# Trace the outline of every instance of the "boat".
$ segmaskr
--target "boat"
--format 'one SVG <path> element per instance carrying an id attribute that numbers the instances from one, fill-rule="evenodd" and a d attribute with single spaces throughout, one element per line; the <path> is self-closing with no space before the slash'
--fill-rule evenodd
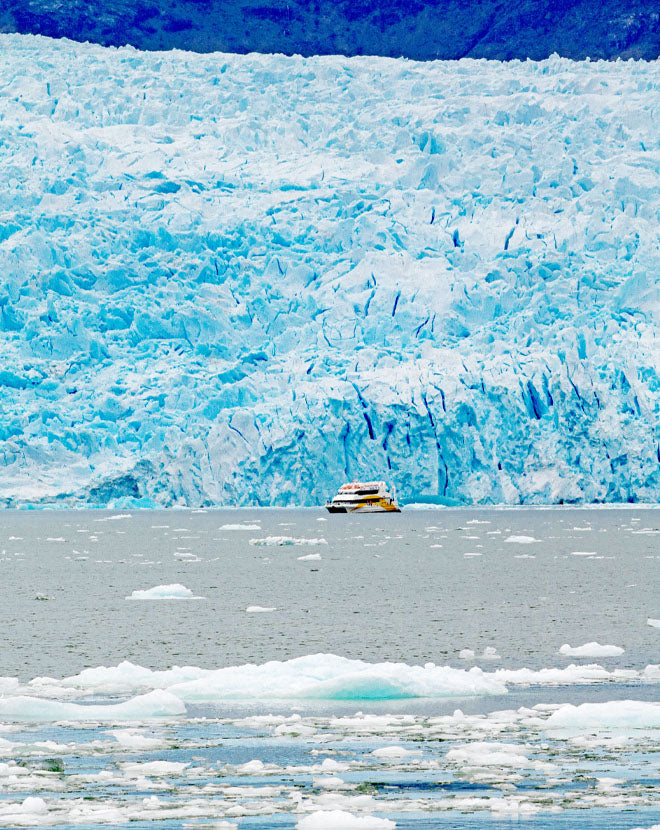
<path id="1" fill-rule="evenodd" d="M 391 494 L 385 481 L 358 482 L 354 482 L 342 484 L 335 496 L 326 503 L 325 508 L 332 513 L 355 513 L 400 512 L 396 497 L 395 488 Z"/>

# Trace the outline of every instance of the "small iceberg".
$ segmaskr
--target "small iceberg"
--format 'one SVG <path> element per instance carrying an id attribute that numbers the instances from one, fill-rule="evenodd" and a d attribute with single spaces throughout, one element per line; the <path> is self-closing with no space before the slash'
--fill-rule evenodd
<path id="1" fill-rule="evenodd" d="M 247 613 L 268 613 L 276 611 L 278 609 L 275 607 L 266 607 L 255 605 L 253 606 L 249 606 L 245 609 Z"/>
<path id="2" fill-rule="evenodd" d="M 625 649 L 614 645 L 602 645 L 596 642 L 590 642 L 578 647 L 571 647 L 568 643 L 561 646 L 558 653 L 564 656 L 571 657 L 583 657 L 587 658 L 602 657 L 610 657 L 619 656 L 624 653 Z"/>
<path id="3" fill-rule="evenodd" d="M 134 590 L 131 595 L 125 598 L 127 600 L 171 600 L 194 599 L 202 599 L 204 598 L 193 594 L 192 590 L 181 584 L 176 583 L 167 585 L 159 585 L 146 590 Z"/>

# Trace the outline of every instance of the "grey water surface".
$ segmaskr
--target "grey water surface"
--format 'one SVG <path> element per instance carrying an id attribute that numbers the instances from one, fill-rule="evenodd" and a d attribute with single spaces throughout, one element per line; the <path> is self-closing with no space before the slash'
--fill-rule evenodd
<path id="1" fill-rule="evenodd" d="M 649 508 L 555 508 L 404 510 L 401 514 L 333 515 L 314 509 L 253 509 L 193 511 L 7 511 L 0 514 L 0 624 L 6 636 L 0 655 L 0 674 L 28 679 L 42 675 L 62 677 L 90 667 L 128 660 L 158 670 L 174 664 L 212 667 L 286 659 L 318 651 L 373 661 L 432 662 L 464 667 L 476 664 L 486 669 L 555 666 L 595 661 L 608 668 L 641 668 L 660 659 L 660 629 L 647 625 L 647 618 L 660 618 L 660 510 Z M 626 653 L 616 658 L 572 660 L 556 654 L 563 643 L 578 646 L 591 641 L 623 647 Z M 180 582 L 203 600 L 127 601 L 133 591 Z M 308 541 L 297 544 L 265 544 L 269 536 Z M 276 608 L 270 613 L 246 613 L 250 605 Z M 488 646 L 497 649 L 498 660 L 479 657 Z M 459 651 L 474 649 L 475 661 L 460 659 Z M 227 525 L 254 526 L 250 529 L 228 529 Z M 313 553 L 321 558 L 299 560 Z"/>

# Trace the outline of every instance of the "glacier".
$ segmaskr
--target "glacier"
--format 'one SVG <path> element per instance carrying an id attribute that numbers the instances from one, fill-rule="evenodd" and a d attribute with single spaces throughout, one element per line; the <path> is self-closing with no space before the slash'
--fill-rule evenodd
<path id="1" fill-rule="evenodd" d="M 660 66 L 655 62 L 494 61 L 416 62 L 400 59 L 139 52 L 25 35 L 0 35 L 0 335 L 2 342 L 0 429 L 0 504 L 7 505 L 316 505 L 347 478 L 377 476 L 392 480 L 403 499 L 455 504 L 659 501 L 660 492 L 659 348 Z"/>

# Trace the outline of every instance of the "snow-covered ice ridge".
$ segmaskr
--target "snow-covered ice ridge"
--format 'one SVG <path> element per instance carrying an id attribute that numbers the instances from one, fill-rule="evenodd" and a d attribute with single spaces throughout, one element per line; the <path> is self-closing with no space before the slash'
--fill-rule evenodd
<path id="1" fill-rule="evenodd" d="M 0 496 L 4 503 L 318 504 L 336 484 L 355 476 L 389 475 L 405 499 L 428 493 L 459 502 L 657 501 L 660 495 L 658 367 L 660 159 L 657 127 L 660 68 L 656 63 L 496 62 L 419 63 L 386 59 L 138 52 L 4 34 L 0 39 L 0 230 L 2 385 Z"/>

